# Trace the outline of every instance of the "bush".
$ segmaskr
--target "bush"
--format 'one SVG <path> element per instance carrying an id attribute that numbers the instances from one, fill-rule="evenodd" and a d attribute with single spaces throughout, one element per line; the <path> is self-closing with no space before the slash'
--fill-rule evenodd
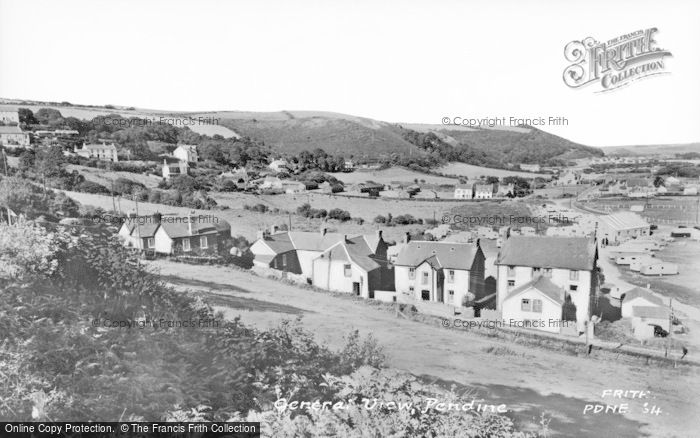
<path id="1" fill-rule="evenodd" d="M 347 221 L 351 219 L 351 215 L 348 211 L 337 208 L 333 208 L 335 209 L 331 209 L 328 213 L 328 217 L 331 219 L 334 219 L 342 221 Z"/>
<path id="2" fill-rule="evenodd" d="M 110 194 L 110 191 L 104 186 L 100 184 L 90 181 L 84 181 L 77 184 L 73 190 L 85 193 L 102 194 Z"/>
<path id="3" fill-rule="evenodd" d="M 269 211 L 269 207 L 267 205 L 260 203 L 253 205 L 244 205 L 244 209 L 247 210 L 260 213 L 265 213 Z"/>

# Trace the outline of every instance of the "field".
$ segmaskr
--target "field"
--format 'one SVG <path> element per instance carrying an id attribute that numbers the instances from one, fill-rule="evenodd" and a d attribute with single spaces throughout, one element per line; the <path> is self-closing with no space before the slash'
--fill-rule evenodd
<path id="1" fill-rule="evenodd" d="M 317 231 L 326 226 L 330 232 L 336 231 L 350 234 L 371 234 L 380 228 L 371 221 L 374 216 L 361 225 L 352 220 L 342 223 L 332 220 L 326 222 L 318 219 L 303 218 L 294 214 L 278 213 L 259 213 L 246 210 L 242 206 L 262 203 L 271 208 L 279 208 L 290 211 L 307 201 L 306 196 L 280 195 L 258 196 L 234 193 L 211 194 L 218 202 L 231 208 L 222 210 L 194 210 L 183 207 L 176 207 L 144 202 L 138 202 L 138 215 L 148 215 L 156 213 L 167 214 L 186 215 L 192 211 L 199 215 L 213 215 L 229 222 L 232 228 L 232 235 L 242 235 L 251 241 L 255 240 L 258 230 L 267 229 L 274 225 L 291 224 L 295 231 Z M 391 210 L 396 215 L 414 211 L 406 205 L 409 201 L 393 201 L 353 200 L 349 203 L 341 198 L 321 201 L 328 197 L 324 195 L 310 195 L 318 198 L 319 202 L 310 199 L 314 208 L 342 208 L 349 209 L 353 215 L 361 215 L 362 205 L 369 206 L 371 202 L 376 206 L 385 206 L 379 210 L 384 214 Z M 84 205 L 90 205 L 110 211 L 115 207 L 124 213 L 136 211 L 136 204 L 131 200 L 118 197 L 113 200 L 110 196 L 64 191 L 68 196 Z M 427 227 L 420 225 L 381 227 L 386 239 L 398 241 L 408 232 L 419 231 Z M 433 213 L 426 210 L 428 202 L 420 202 L 423 208 L 421 218 L 432 217 Z M 441 210 L 436 213 L 440 217 Z M 443 209 L 448 207 L 440 204 Z"/>
<path id="2" fill-rule="evenodd" d="M 213 192 L 209 195 L 221 205 L 225 205 L 231 208 L 241 208 L 245 203 L 250 205 L 261 203 L 271 208 L 277 208 L 288 211 L 294 211 L 300 206 L 308 202 L 313 208 L 322 208 L 327 210 L 338 208 L 349 211 L 352 217 L 359 217 L 371 222 L 377 215 L 390 213 L 395 216 L 406 214 L 410 214 L 417 218 L 433 218 L 434 214 L 438 219 L 442 213 L 449 211 L 452 207 L 465 204 L 459 201 L 413 201 L 402 199 L 393 199 L 381 198 L 377 199 L 363 198 L 353 198 L 341 196 L 330 196 L 325 194 L 315 193 L 271 195 L 255 195 L 240 193 L 225 193 Z"/>
<path id="3" fill-rule="evenodd" d="M 235 137 L 239 137 L 239 135 L 231 129 L 220 124 L 213 123 L 209 124 L 204 122 L 200 123 L 197 119 L 198 115 L 192 115 L 197 121 L 187 125 L 183 124 L 184 116 L 182 113 L 173 114 L 161 111 L 141 110 L 110 109 L 98 107 L 56 106 L 40 104 L 30 105 L 6 104 L 0 104 L 0 109 L 5 110 L 15 110 L 18 108 L 27 108 L 35 112 L 42 108 L 50 108 L 58 110 L 65 117 L 73 117 L 88 120 L 101 116 L 105 116 L 111 114 L 118 114 L 125 118 L 132 117 L 148 118 L 156 122 L 160 121 L 161 116 L 168 121 L 162 122 L 172 124 L 179 127 L 188 127 L 193 131 L 200 134 L 212 136 L 217 134 L 226 138 Z"/>
<path id="4" fill-rule="evenodd" d="M 123 178 L 140 183 L 149 188 L 156 188 L 161 178 L 154 176 L 121 171 L 109 171 L 102 169 L 77 165 L 72 165 L 68 164 L 65 169 L 69 172 L 76 170 L 89 181 L 97 183 L 109 188 L 111 187 L 112 182 L 119 178 Z"/>
<path id="5" fill-rule="evenodd" d="M 546 174 L 515 171 L 500 169 L 489 168 L 471 165 L 470 164 L 452 162 L 436 170 L 439 172 L 446 175 L 453 175 L 465 177 L 471 180 L 477 179 L 481 176 L 494 176 L 498 177 L 519 176 L 526 178 L 542 177 L 547 179 L 551 178 L 551 175 Z"/>
<path id="6" fill-rule="evenodd" d="M 358 170 L 350 173 L 334 173 L 333 176 L 347 185 L 361 183 L 371 180 L 377 183 L 386 184 L 397 182 L 405 184 L 413 184 L 414 180 L 425 181 L 425 183 L 432 184 L 454 185 L 459 183 L 458 179 L 431 175 L 402 168 L 397 167 L 393 167 L 388 169 L 369 171 Z"/>

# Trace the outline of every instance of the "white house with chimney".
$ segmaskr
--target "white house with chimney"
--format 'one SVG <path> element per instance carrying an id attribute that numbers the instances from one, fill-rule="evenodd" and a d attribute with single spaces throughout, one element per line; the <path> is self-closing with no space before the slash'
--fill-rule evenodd
<path id="1" fill-rule="evenodd" d="M 550 324 L 548 320 L 575 319 L 579 333 L 584 331 L 591 312 L 591 301 L 597 287 L 597 265 L 598 253 L 595 239 L 583 237 L 531 236 L 512 235 L 503 243 L 496 262 L 498 270 L 497 287 L 497 307 L 505 321 L 545 321 L 544 326 L 531 328 L 558 333 L 562 327 Z"/>
<path id="2" fill-rule="evenodd" d="M 404 243 L 394 262 L 394 281 L 396 293 L 404 295 L 411 299 L 425 301 L 442 303 L 458 306 L 482 297 L 484 290 L 484 280 L 485 258 L 478 242 L 470 243 L 423 241 L 409 241 Z"/>
<path id="3" fill-rule="evenodd" d="M 189 163 L 196 162 L 198 161 L 198 155 L 196 145 L 192 145 L 180 144 L 173 152 L 173 156 L 179 160 Z"/>

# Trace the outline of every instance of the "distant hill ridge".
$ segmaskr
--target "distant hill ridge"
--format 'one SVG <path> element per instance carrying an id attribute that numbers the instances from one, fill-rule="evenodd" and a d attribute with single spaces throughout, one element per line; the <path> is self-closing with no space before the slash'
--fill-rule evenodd
<path id="1" fill-rule="evenodd" d="M 449 156 L 470 164 L 503 167 L 510 163 L 522 163 L 548 165 L 565 164 L 567 160 L 604 155 L 602 149 L 585 146 L 529 126 L 510 129 L 477 128 L 463 129 L 439 125 L 397 124 L 356 116 L 330 112 L 314 111 L 247 112 L 243 111 L 171 112 L 110 105 L 105 106 L 74 105 L 67 102 L 54 102 L 46 103 L 13 99 L 0 99 L 0 107 L 27 107 L 35 111 L 41 107 L 52 107 L 83 119 L 103 115 L 111 110 L 126 117 L 136 117 L 156 114 L 179 116 L 203 116 L 217 118 L 220 126 L 238 134 L 262 142 L 276 153 L 294 155 L 300 152 L 320 148 L 330 154 L 359 158 L 374 159 L 389 158 L 393 156 L 429 157 L 428 163 Z"/>

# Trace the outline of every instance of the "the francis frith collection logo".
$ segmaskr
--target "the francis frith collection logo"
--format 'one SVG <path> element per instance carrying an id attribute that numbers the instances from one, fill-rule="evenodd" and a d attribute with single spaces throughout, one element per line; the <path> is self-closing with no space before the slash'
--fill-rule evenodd
<path id="1" fill-rule="evenodd" d="M 672 56 L 671 52 L 657 46 L 655 36 L 658 28 L 651 28 L 622 35 L 604 42 L 600 42 L 591 37 L 580 40 L 572 41 L 565 46 L 565 57 L 571 64 L 564 70 L 563 77 L 565 84 L 572 88 L 578 88 L 589 85 L 597 85 L 601 88 L 597 92 L 611 91 L 627 85 L 642 78 L 667 73 L 664 58 Z"/>

